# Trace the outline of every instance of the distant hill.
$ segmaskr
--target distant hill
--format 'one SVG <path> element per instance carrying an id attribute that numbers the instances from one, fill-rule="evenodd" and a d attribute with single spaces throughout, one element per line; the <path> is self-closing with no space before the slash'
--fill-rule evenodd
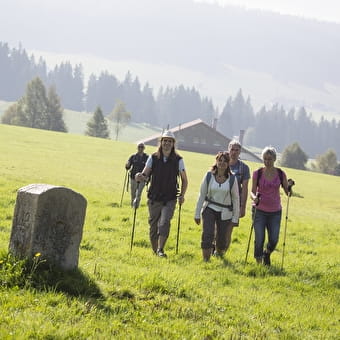
<path id="1" fill-rule="evenodd" d="M 89 1 L 71 3 L 61 0 L 57 2 L 35 1 L 36 5 L 18 0 L 13 0 L 1 4 L 0 19 L 0 40 L 15 44 L 22 43 L 28 51 L 41 51 L 63 60 L 73 58 L 73 61 L 82 62 L 87 70 L 107 68 L 114 74 L 124 74 L 129 70 L 144 82 L 148 81 L 154 87 L 181 84 L 194 85 L 204 95 L 211 96 L 220 109 L 229 97 L 242 88 L 245 95 L 250 95 L 256 109 L 265 104 L 280 103 L 288 109 L 293 106 L 303 106 L 312 111 L 340 114 L 340 25 L 256 10 L 246 10 L 236 7 L 197 3 L 190 0 L 109 0 L 102 0 L 98 6 Z"/>

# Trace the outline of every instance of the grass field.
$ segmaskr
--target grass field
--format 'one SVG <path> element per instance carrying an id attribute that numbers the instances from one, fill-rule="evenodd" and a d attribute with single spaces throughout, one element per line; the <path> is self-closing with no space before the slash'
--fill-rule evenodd
<path id="1" fill-rule="evenodd" d="M 135 152 L 135 145 L 131 143 L 10 126 L 0 125 L 0 339 L 251 339 L 340 339 L 340 178 L 315 173 L 286 169 L 288 176 L 296 180 L 295 192 L 289 203 L 284 268 L 281 272 L 282 239 L 287 211 L 287 198 L 282 196 L 283 214 L 280 244 L 272 257 L 272 266 L 268 268 L 256 265 L 252 257 L 252 245 L 246 266 L 244 262 L 250 227 L 250 204 L 246 216 L 234 231 L 232 245 L 225 259 L 213 259 L 208 263 L 202 263 L 200 245 L 201 229 L 193 223 L 194 210 L 201 180 L 204 174 L 213 161 L 213 156 L 181 151 L 188 172 L 189 186 L 185 202 L 182 208 L 179 253 L 175 253 L 178 211 L 176 210 L 167 247 L 168 259 L 161 259 L 152 255 L 148 239 L 148 217 L 145 196 L 137 212 L 134 245 L 131 254 L 129 250 L 131 236 L 133 212 L 129 206 L 128 192 L 124 195 L 123 208 L 119 208 L 125 172 L 124 164 L 128 156 Z M 34 284 L 20 281 L 17 263 L 6 258 L 17 189 L 32 183 L 45 183 L 69 187 L 85 196 L 88 204 L 79 262 L 80 276 L 68 278 L 61 274 L 53 278 L 53 282 L 42 279 Z M 260 164 L 248 163 L 253 171 Z M 155 149 L 147 146 L 146 152 L 150 153 Z"/>

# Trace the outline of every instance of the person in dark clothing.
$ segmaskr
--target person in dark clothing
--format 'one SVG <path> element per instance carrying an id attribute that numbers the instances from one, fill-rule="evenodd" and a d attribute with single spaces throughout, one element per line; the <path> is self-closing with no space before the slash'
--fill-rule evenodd
<path id="1" fill-rule="evenodd" d="M 188 182 L 183 160 L 181 156 L 175 151 L 175 135 L 170 131 L 165 131 L 161 137 L 158 151 L 150 155 L 142 172 L 136 174 L 136 180 L 139 182 L 146 182 L 150 176 L 151 182 L 148 194 L 149 221 L 150 231 L 150 240 L 152 248 L 155 254 L 161 257 L 166 257 L 164 247 L 168 238 L 170 230 L 170 222 L 173 216 L 177 200 L 180 205 L 183 204 Z M 178 192 L 177 176 L 181 176 L 181 190 Z"/>
<path id="2" fill-rule="evenodd" d="M 143 170 L 145 166 L 148 156 L 145 152 L 144 154 L 145 147 L 144 143 L 139 143 L 137 147 L 137 153 L 130 156 L 128 160 L 125 165 L 126 170 L 130 170 L 130 180 L 131 202 L 131 207 L 138 209 L 143 189 L 145 185 L 145 182 L 138 183 L 135 179 L 135 175 Z"/>

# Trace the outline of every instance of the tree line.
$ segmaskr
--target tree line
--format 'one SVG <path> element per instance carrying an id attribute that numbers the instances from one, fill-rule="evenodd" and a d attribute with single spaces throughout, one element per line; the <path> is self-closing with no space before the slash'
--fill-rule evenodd
<path id="1" fill-rule="evenodd" d="M 244 144 L 255 146 L 262 148 L 267 145 L 274 145 L 278 150 L 282 151 L 293 142 L 297 142 L 308 155 L 310 159 L 329 149 L 333 149 L 339 156 L 340 152 L 340 121 L 333 120 L 329 121 L 323 118 L 318 122 L 312 119 L 312 115 L 307 113 L 304 107 L 297 108 L 293 108 L 287 111 L 277 103 L 270 108 L 262 107 L 256 114 L 252 107 L 250 98 L 245 99 L 240 89 L 235 97 L 229 97 L 220 115 L 218 125 L 218 130 L 228 136 L 238 136 L 241 130 L 245 130 L 244 140 Z"/>
<path id="2" fill-rule="evenodd" d="M 188 88 L 181 85 L 177 87 L 161 89 L 155 98 L 153 91 L 149 84 L 142 85 L 137 77 L 133 77 L 128 71 L 123 81 L 119 81 L 116 77 L 106 71 L 102 71 L 98 76 L 91 74 L 85 87 L 82 65 L 72 66 L 69 61 L 55 66 L 53 70 L 48 71 L 45 61 L 41 58 L 37 61 L 34 56 L 28 56 L 27 52 L 21 47 L 10 49 L 7 43 L 0 43 L 0 99 L 8 101 L 15 101 L 24 95 L 26 84 L 34 78 L 39 77 L 46 86 L 54 86 L 60 97 L 61 105 L 65 108 L 78 111 L 94 112 L 99 105 L 105 116 L 111 113 L 118 101 L 124 102 L 127 110 L 132 113 L 132 121 L 137 122 L 143 122 L 158 126 L 165 125 L 176 125 L 200 117 L 209 124 L 217 114 L 211 99 L 201 96 L 195 88 Z M 177 118 L 181 117 L 180 123 Z"/>
<path id="3" fill-rule="evenodd" d="M 254 112 L 250 97 L 245 99 L 241 89 L 234 97 L 228 97 L 220 116 L 211 99 L 202 96 L 194 87 L 188 88 L 182 85 L 173 88 L 169 87 L 160 88 L 156 97 L 148 82 L 143 87 L 138 78 L 133 76 L 128 71 L 123 81 L 119 81 L 115 76 L 106 71 L 101 72 L 98 76 L 92 74 L 85 87 L 82 65 L 77 65 L 73 67 L 68 61 L 55 66 L 53 70 L 48 71 L 45 61 L 41 58 L 37 61 L 33 55 L 29 56 L 23 47 L 9 49 L 8 44 L 0 42 L 0 99 L 8 101 L 16 101 L 24 96 L 25 88 L 28 82 L 38 76 L 44 84 L 59 94 L 61 107 L 80 111 L 95 112 L 99 106 L 104 117 L 108 117 L 114 110 L 118 103 L 123 103 L 133 122 L 143 122 L 162 127 L 173 126 L 199 118 L 210 125 L 214 118 L 218 118 L 217 129 L 228 137 L 238 136 L 241 130 L 245 130 L 244 143 L 262 148 L 266 145 L 274 145 L 278 150 L 282 150 L 293 141 L 298 142 L 310 158 L 314 157 L 332 147 L 340 155 L 340 122 L 335 120 L 329 121 L 323 118 L 316 123 L 303 107 L 299 108 L 293 108 L 288 111 L 276 104 L 270 108 L 262 107 L 258 112 Z"/>

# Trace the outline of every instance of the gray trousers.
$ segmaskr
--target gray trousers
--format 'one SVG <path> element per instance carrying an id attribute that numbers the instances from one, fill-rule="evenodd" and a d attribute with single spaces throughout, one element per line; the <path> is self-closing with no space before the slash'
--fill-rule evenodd
<path id="1" fill-rule="evenodd" d="M 151 241 L 159 239 L 158 236 L 162 236 L 166 238 L 169 236 L 170 228 L 170 222 L 174 214 L 175 209 L 176 205 L 176 200 L 169 201 L 164 204 L 163 202 L 151 201 L 149 198 L 148 202 L 149 214 L 150 238 Z"/>
<path id="2" fill-rule="evenodd" d="M 134 207 L 139 207 L 139 202 L 140 204 L 141 197 L 145 184 L 145 182 L 143 181 L 138 183 L 135 179 L 131 178 L 130 179 L 131 200 L 131 206 Z M 137 189 L 138 187 L 138 191 Z"/>

